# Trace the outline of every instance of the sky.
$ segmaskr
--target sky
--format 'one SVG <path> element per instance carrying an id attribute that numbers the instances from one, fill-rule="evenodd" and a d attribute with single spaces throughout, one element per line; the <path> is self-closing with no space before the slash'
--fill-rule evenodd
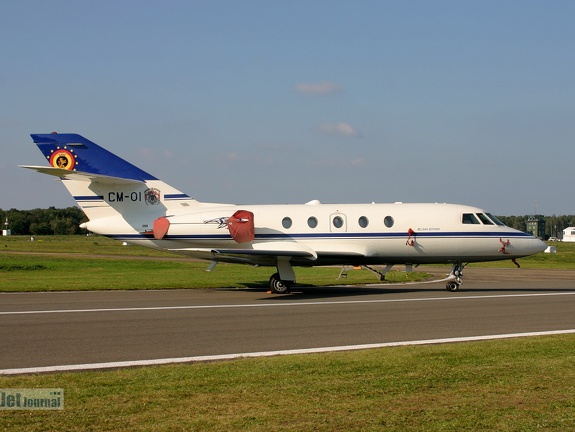
<path id="1" fill-rule="evenodd" d="M 21 164 L 42 165 L 47 163 L 29 136 L 33 133 L 79 133 L 200 201 L 246 204 L 304 203 L 314 199 L 327 203 L 396 202 L 445 202 L 474 205 L 500 216 L 537 214 L 575 215 L 573 152 L 575 132 L 575 1 L 456 1 L 270 0 L 172 1 L 0 0 L 0 209 L 61 208 L 76 205 L 63 186 L 47 176 L 17 167 Z"/>

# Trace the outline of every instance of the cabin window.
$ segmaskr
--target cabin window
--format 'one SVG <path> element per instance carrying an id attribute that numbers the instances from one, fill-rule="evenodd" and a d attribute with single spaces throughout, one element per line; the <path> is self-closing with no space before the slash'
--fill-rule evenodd
<path id="1" fill-rule="evenodd" d="M 369 222 L 368 218 L 364 216 L 362 216 L 358 219 L 358 223 L 360 227 L 365 228 L 368 226 Z"/>
<path id="2" fill-rule="evenodd" d="M 343 218 L 339 216 L 335 216 L 332 220 L 333 226 L 338 229 L 343 227 L 344 223 Z"/>
<path id="3" fill-rule="evenodd" d="M 470 213 L 464 213 L 462 219 L 462 223 L 465 224 L 480 224 L 479 220 L 477 218 L 474 214 Z"/>
<path id="4" fill-rule="evenodd" d="M 292 219 L 288 217 L 284 217 L 282 221 L 282 226 L 287 229 L 289 229 L 292 225 Z"/>
<path id="5" fill-rule="evenodd" d="M 505 224 L 500 220 L 496 217 L 494 216 L 490 213 L 486 213 L 487 216 L 497 225 L 501 226 L 505 226 Z"/>
<path id="6" fill-rule="evenodd" d="M 312 216 L 308 218 L 307 223 L 310 228 L 316 228 L 318 224 L 318 222 L 317 218 Z"/>
<path id="7" fill-rule="evenodd" d="M 481 213 L 477 213 L 477 215 L 483 224 L 488 225 L 493 225 L 493 223 L 485 214 Z"/>
<path id="8" fill-rule="evenodd" d="M 384 223 L 387 228 L 389 228 L 393 227 L 394 223 L 394 221 L 393 217 L 389 216 L 386 216 L 384 219 Z"/>

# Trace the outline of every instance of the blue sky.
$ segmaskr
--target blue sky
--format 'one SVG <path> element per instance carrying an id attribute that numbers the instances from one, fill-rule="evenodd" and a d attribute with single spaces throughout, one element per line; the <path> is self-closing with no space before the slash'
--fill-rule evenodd
<path id="1" fill-rule="evenodd" d="M 575 132 L 575 25 L 575 2 L 569 1 L 282 1 L 52 1 L 0 1 L 0 151 L 0 209 L 23 209 L 70 206 L 75 204 L 63 187 L 45 176 L 16 167 L 20 164 L 45 164 L 42 156 L 29 137 L 29 133 L 78 132 L 201 201 L 241 203 L 303 203 L 316 198 L 323 202 L 448 202 L 476 205 L 498 215 L 575 214 L 575 200 L 569 195 L 575 179 L 572 157 Z"/>

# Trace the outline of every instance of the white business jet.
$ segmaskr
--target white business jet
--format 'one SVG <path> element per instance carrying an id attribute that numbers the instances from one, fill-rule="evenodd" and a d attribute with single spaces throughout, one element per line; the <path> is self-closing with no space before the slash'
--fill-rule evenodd
<path id="1" fill-rule="evenodd" d="M 199 202 L 78 134 L 52 134 L 31 134 L 50 166 L 22 166 L 60 178 L 89 220 L 81 226 L 89 231 L 122 241 L 210 261 L 209 271 L 219 262 L 236 263 L 274 267 L 278 270 L 270 277 L 270 290 L 275 293 L 288 293 L 296 280 L 293 266 L 313 267 L 325 265 L 362 266 L 378 273 L 381 281 L 393 265 L 404 264 L 409 272 L 413 265 L 449 263 L 453 265 L 446 287 L 449 291 L 456 291 L 461 287 L 463 266 L 471 262 L 510 260 L 542 252 L 548 245 L 533 236 L 506 226 L 495 217 L 479 208 L 461 205 L 429 203 L 354 204 L 323 204 L 316 200 L 300 205 L 237 205 Z M 373 265 L 386 266 L 378 270 Z"/>

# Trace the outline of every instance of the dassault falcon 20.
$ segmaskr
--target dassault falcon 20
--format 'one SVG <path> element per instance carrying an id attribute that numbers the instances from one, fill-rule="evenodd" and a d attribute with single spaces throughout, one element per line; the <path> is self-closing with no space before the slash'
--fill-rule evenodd
<path id="1" fill-rule="evenodd" d="M 92 232 L 122 241 L 211 261 L 210 270 L 219 262 L 237 263 L 274 267 L 278 270 L 270 277 L 270 290 L 275 293 L 287 293 L 296 280 L 293 266 L 337 265 L 363 266 L 377 272 L 381 280 L 393 265 L 404 264 L 409 272 L 413 265 L 447 263 L 454 265 L 445 285 L 449 291 L 457 291 L 462 283 L 462 272 L 466 263 L 514 259 L 542 252 L 547 245 L 533 236 L 506 226 L 495 217 L 479 208 L 461 205 L 430 203 L 353 204 L 323 204 L 315 200 L 301 205 L 237 205 L 199 202 L 79 134 L 31 134 L 50 166 L 21 166 L 60 178 L 89 220 L 81 226 Z M 384 269 L 377 270 L 373 265 L 382 265 Z"/>

